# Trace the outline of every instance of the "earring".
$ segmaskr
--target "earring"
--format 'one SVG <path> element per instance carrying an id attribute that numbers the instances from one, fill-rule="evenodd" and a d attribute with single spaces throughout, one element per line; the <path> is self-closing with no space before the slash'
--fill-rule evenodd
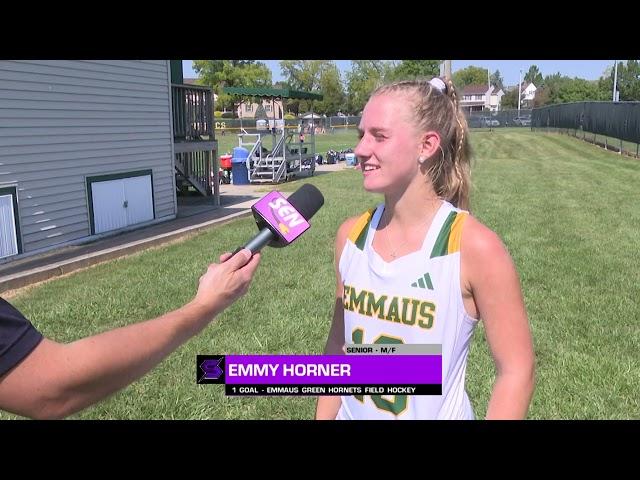
<path id="1" fill-rule="evenodd" d="M 421 156 L 418 158 L 418 162 L 421 164 L 423 164 L 426 160 L 427 159 Z"/>

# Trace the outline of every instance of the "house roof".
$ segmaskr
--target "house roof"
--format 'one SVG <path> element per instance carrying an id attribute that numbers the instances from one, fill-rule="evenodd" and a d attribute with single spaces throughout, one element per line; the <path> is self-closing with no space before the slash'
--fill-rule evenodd
<path id="1" fill-rule="evenodd" d="M 489 89 L 490 88 L 486 85 L 471 84 L 464 87 L 463 91 L 463 95 L 476 94 L 486 94 L 486 93 Z"/>

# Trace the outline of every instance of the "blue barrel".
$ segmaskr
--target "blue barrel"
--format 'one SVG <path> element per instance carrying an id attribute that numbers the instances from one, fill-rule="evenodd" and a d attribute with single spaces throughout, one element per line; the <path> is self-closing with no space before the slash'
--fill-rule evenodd
<path id="1" fill-rule="evenodd" d="M 248 150 L 242 147 L 236 147 L 233 149 L 232 164 L 232 180 L 234 185 L 245 185 L 250 183 L 249 181 L 247 165 L 247 159 L 249 154 Z"/>

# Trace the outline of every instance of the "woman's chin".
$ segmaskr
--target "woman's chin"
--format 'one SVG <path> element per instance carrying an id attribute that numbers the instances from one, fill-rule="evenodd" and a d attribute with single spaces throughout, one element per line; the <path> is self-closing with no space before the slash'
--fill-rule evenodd
<path id="1" fill-rule="evenodd" d="M 385 185 L 377 179 L 371 178 L 366 176 L 363 181 L 363 186 L 366 191 L 372 193 L 384 193 L 384 189 Z"/>

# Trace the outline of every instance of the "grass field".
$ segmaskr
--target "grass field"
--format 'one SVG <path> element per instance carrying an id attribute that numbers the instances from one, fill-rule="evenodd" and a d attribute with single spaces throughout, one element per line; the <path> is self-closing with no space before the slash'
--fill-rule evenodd
<path id="1" fill-rule="evenodd" d="M 501 236 L 517 264 L 534 337 L 537 362 L 536 388 L 529 419 L 640 419 L 640 306 L 640 273 L 638 255 L 640 248 L 640 162 L 590 145 L 572 137 L 507 129 L 493 132 L 471 132 L 474 149 L 472 213 Z M 315 183 L 327 200 L 312 222 L 314 230 L 287 249 L 268 249 L 248 295 L 226 311 L 216 322 L 139 381 L 105 401 L 75 416 L 84 419 L 301 419 L 313 417 L 315 399 L 278 397 L 248 398 L 225 397 L 220 387 L 194 384 L 196 354 L 249 353 L 320 353 L 331 321 L 334 285 L 332 251 L 335 232 L 342 219 L 360 212 L 380 199 L 363 191 L 360 172 L 347 170 L 284 184 L 282 188 L 294 190 L 303 182 Z M 64 343 L 110 328 L 157 316 L 190 300 L 205 266 L 255 233 L 254 221 L 244 218 L 176 244 L 109 262 L 25 291 L 10 299 L 46 335 Z M 494 367 L 481 325 L 472 344 L 467 373 L 467 388 L 478 418 L 484 417 L 494 375 Z M 350 147 L 356 143 L 354 131 L 340 136 Z M 14 417 L 0 412 L 0 419 Z"/>

